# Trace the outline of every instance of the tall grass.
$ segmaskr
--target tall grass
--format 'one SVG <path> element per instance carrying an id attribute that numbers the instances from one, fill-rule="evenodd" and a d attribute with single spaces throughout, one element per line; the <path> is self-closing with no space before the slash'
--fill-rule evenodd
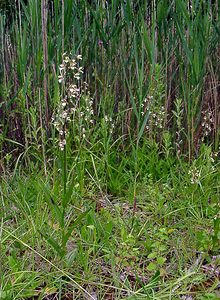
<path id="1" fill-rule="evenodd" d="M 182 127 L 181 134 L 178 138 L 181 143 L 176 150 L 189 156 L 196 155 L 202 142 L 211 143 L 217 152 L 219 145 L 219 63 L 218 59 L 219 47 L 219 11 L 218 2 L 204 1 L 125 1 L 65 1 L 39 1 L 31 0 L 26 4 L 21 0 L 16 1 L 18 10 L 11 13 L 10 23 L 6 21 L 6 13 L 3 9 L 0 16 L 1 50 L 1 147 L 7 151 L 23 152 L 28 156 L 33 145 L 33 126 L 46 130 L 48 142 L 51 136 L 50 127 L 50 119 L 59 99 L 59 90 L 57 80 L 57 72 L 63 51 L 82 54 L 85 70 L 84 77 L 94 98 L 94 106 L 97 122 L 107 113 L 117 122 L 117 129 L 114 133 L 114 139 L 124 136 L 120 141 L 138 143 L 149 138 L 162 143 L 161 133 L 165 130 L 169 130 L 173 144 L 177 141 L 177 126 Z M 157 114 L 165 106 L 165 116 L 162 122 L 162 130 L 157 127 L 158 122 L 150 122 L 152 114 Z M 177 98 L 182 100 L 182 124 L 178 123 L 174 114 Z M 42 160 L 42 140 L 37 133 L 36 155 Z M 203 119 L 209 111 L 209 119 Z M 160 138 L 155 136 L 155 132 L 159 132 Z"/>

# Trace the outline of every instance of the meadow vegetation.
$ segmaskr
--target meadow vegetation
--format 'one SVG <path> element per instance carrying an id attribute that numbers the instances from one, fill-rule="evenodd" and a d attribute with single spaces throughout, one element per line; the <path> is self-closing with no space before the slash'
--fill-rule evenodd
<path id="1" fill-rule="evenodd" d="M 219 1 L 178 0 L 174 1 L 163 0 L 111 1 L 53 0 L 4 1 L 0 3 L 0 204 L 0 300 L 39 299 L 139 300 L 182 299 L 215 300 L 220 299 L 220 147 L 219 143 L 220 133 L 220 34 Z"/>

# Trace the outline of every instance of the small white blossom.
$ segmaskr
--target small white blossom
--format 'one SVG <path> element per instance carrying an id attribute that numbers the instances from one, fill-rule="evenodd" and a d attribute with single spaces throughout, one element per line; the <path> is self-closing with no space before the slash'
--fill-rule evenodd
<path id="1" fill-rule="evenodd" d="M 61 83 L 64 81 L 64 77 L 61 75 L 59 75 L 58 78 L 58 82 Z"/>

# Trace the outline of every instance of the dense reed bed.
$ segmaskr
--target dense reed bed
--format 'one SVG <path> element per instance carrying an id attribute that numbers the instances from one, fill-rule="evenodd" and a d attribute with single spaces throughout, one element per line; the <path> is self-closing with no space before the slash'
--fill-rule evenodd
<path id="1" fill-rule="evenodd" d="M 116 121 L 117 129 L 114 133 L 114 139 L 125 135 L 123 142 L 129 140 L 128 136 L 133 140 L 155 139 L 161 144 L 163 132 L 168 131 L 176 150 L 189 156 L 197 154 L 202 141 L 213 145 L 213 150 L 218 151 L 219 137 L 219 11 L 218 1 L 108 1 L 51 1 L 30 1 L 26 4 L 22 1 L 16 1 L 12 6 L 10 16 L 2 12 L 0 21 L 1 31 L 1 141 L 5 150 L 13 150 L 19 146 L 12 146 L 5 138 L 22 144 L 26 153 L 33 142 L 37 148 L 42 144 L 39 139 L 44 134 L 36 135 L 36 131 L 47 131 L 44 144 L 51 135 L 51 117 L 59 100 L 58 69 L 64 52 L 83 55 L 84 74 L 82 80 L 87 82 L 92 96 L 95 115 L 97 122 L 107 113 Z M 164 110 L 163 117 L 158 114 Z"/>

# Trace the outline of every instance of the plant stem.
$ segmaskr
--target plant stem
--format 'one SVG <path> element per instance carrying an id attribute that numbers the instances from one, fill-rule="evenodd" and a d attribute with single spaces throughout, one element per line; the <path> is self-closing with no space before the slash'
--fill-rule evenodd
<path id="1" fill-rule="evenodd" d="M 65 210 L 66 202 L 65 204 L 66 200 L 66 194 L 67 178 L 67 154 L 66 145 L 64 146 L 63 155 L 63 207 Z"/>

